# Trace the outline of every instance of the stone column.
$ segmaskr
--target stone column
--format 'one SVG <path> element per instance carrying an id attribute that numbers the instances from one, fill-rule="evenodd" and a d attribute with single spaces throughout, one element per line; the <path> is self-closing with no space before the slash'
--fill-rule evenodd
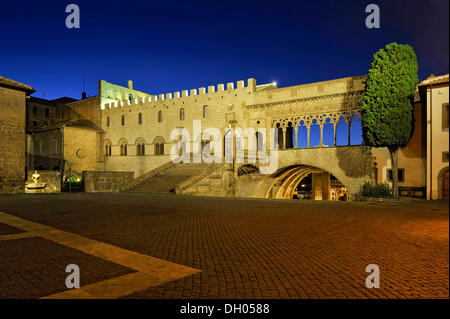
<path id="1" fill-rule="evenodd" d="M 352 144 L 350 142 L 350 133 L 351 123 L 351 119 L 350 119 L 347 121 L 348 125 L 348 145 Z"/>
<path id="2" fill-rule="evenodd" d="M 283 136 L 283 144 L 282 149 L 286 149 L 286 127 L 283 127 L 282 130 L 283 134 L 282 132 Z"/>
<path id="3" fill-rule="evenodd" d="M 331 194 L 330 190 L 331 186 L 330 179 L 330 174 L 326 172 L 322 172 L 324 173 L 313 173 L 312 176 L 312 198 L 315 200 L 329 200 Z"/>
<path id="4" fill-rule="evenodd" d="M 337 136 L 336 134 L 337 130 L 337 126 L 338 122 L 336 120 L 333 124 L 334 130 L 334 146 L 337 146 Z"/>
<path id="5" fill-rule="evenodd" d="M 310 148 L 310 125 L 308 124 L 306 125 L 307 131 L 307 148 Z"/>
<path id="6" fill-rule="evenodd" d="M 298 127 L 296 126 L 293 127 L 294 132 L 293 143 L 294 144 L 293 147 L 294 149 L 297 148 L 297 139 Z"/>
<path id="7" fill-rule="evenodd" d="M 320 146 L 323 146 L 323 130 L 324 124 L 322 120 L 320 123 Z"/>

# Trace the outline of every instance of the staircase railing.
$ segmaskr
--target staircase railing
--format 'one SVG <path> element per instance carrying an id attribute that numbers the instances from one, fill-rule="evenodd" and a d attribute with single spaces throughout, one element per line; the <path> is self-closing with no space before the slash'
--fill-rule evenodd
<path id="1" fill-rule="evenodd" d="M 147 179 L 157 175 L 166 170 L 177 164 L 170 161 L 136 178 L 129 183 L 126 189 L 129 189 L 139 184 Z"/>
<path id="2" fill-rule="evenodd" d="M 195 175 L 191 177 L 179 184 L 175 187 L 175 193 L 178 194 L 182 193 L 185 190 L 189 187 L 197 183 L 202 179 L 207 176 L 211 174 L 217 169 L 223 165 L 224 164 L 220 164 L 214 163 L 209 167 L 204 170 L 199 174 Z"/>

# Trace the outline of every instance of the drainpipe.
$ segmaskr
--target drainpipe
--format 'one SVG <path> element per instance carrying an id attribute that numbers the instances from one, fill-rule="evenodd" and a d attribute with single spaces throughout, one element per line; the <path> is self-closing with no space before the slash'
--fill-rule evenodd
<path id="1" fill-rule="evenodd" d="M 432 162 L 432 157 L 433 159 L 432 152 L 432 133 L 433 135 L 432 126 L 432 86 L 431 84 L 429 85 L 430 91 L 430 178 L 430 200 L 432 200 L 432 191 L 433 187 L 432 184 L 433 180 L 432 167 L 433 167 Z"/>
<path id="2" fill-rule="evenodd" d="M 64 170 L 65 166 L 64 157 L 64 127 L 65 126 L 61 127 L 61 162 L 60 166 L 61 176 L 61 190 L 62 190 L 64 183 Z"/>

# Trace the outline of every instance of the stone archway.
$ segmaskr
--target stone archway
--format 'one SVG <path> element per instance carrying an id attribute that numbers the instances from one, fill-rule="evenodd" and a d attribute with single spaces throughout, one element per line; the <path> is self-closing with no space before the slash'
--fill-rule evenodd
<path id="1" fill-rule="evenodd" d="M 439 173 L 437 179 L 438 177 L 438 198 L 441 199 L 449 199 L 449 167 L 444 167 Z"/>
<path id="2" fill-rule="evenodd" d="M 292 199 L 297 186 L 304 178 L 311 174 L 312 176 L 312 198 L 316 200 L 329 200 L 331 197 L 330 188 L 331 190 L 330 178 L 331 174 L 328 172 L 316 167 L 303 165 L 296 165 L 287 167 L 280 170 L 272 176 L 273 181 L 267 190 L 265 198 L 282 199 Z"/>
<path id="3" fill-rule="evenodd" d="M 278 163 L 278 169 L 275 173 L 268 175 L 264 175 L 260 174 L 251 178 L 238 178 L 239 189 L 242 190 L 242 194 L 237 196 L 259 198 L 290 198 L 297 184 L 306 176 L 313 173 L 315 174 L 315 191 L 317 195 L 316 199 L 324 199 L 329 198 L 330 180 L 330 175 L 334 176 L 346 189 L 351 199 L 356 197 L 365 181 L 373 181 L 374 164 L 371 149 L 363 146 L 347 146 L 336 148 L 318 148 L 287 150 L 280 151 L 276 153 L 275 159 Z M 254 165 L 259 168 L 267 165 L 257 162 Z"/>

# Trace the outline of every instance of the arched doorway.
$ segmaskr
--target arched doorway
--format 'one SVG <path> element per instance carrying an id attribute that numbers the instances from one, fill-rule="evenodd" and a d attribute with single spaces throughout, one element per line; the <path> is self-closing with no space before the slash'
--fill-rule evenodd
<path id="1" fill-rule="evenodd" d="M 439 194 L 439 198 L 442 199 L 449 199 L 449 167 L 442 169 L 438 176 Z"/>

